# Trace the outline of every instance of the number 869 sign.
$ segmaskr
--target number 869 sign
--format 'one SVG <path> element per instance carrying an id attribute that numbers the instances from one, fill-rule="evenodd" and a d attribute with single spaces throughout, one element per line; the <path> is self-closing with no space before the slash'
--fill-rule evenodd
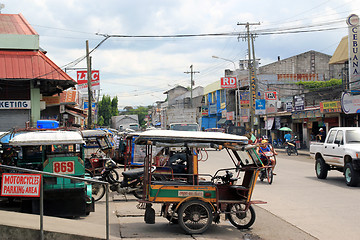
<path id="1" fill-rule="evenodd" d="M 53 162 L 53 173 L 64 174 L 74 174 L 74 161 L 65 161 L 61 162 Z"/>

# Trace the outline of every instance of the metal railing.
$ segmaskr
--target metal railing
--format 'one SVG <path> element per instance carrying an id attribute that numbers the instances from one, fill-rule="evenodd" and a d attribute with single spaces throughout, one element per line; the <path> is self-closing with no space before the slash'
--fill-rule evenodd
<path id="1" fill-rule="evenodd" d="M 92 179 L 88 179 L 60 174 L 46 172 L 17 167 L 13 166 L 3 165 L 0 164 L 0 168 L 2 168 L 19 172 L 25 172 L 44 175 L 49 176 L 65 178 L 83 182 L 101 184 L 105 185 L 106 193 L 106 239 L 108 240 L 110 231 L 109 230 L 109 183 L 107 182 Z M 44 240 L 43 218 L 44 212 L 43 197 L 43 177 L 41 178 L 40 193 L 40 240 Z"/>

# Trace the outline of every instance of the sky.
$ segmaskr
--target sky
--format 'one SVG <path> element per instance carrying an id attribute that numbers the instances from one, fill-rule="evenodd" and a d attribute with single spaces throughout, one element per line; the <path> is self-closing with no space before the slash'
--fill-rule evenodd
<path id="1" fill-rule="evenodd" d="M 342 37 L 347 35 L 346 18 L 351 14 L 360 14 L 360 0 L 308 0 L 298 1 L 262 0 L 247 1 L 243 0 L 195 0 L 69 0 L 0 0 L 6 6 L 0 12 L 6 14 L 22 14 L 40 36 L 40 47 L 47 51 L 47 56 L 76 80 L 76 71 L 72 68 L 86 68 L 85 59 L 75 65 L 74 61 L 86 55 L 86 43 L 88 39 L 90 49 L 94 49 L 107 35 L 112 37 L 107 39 L 91 53 L 92 61 L 92 69 L 100 71 L 100 95 L 118 96 L 120 109 L 126 106 L 147 106 L 166 99 L 164 92 L 178 85 L 186 87 L 190 86 L 190 74 L 184 73 L 190 71 L 190 65 L 193 65 L 195 86 L 206 86 L 224 77 L 224 70 L 238 68 L 239 60 L 247 59 L 248 43 L 242 38 L 246 32 L 245 26 L 237 23 L 257 23 L 250 26 L 250 31 L 256 35 L 254 45 L 256 58 L 260 60 L 260 67 L 278 60 L 278 56 L 283 59 L 312 50 L 331 55 L 333 54 Z M 203 35 L 192 37 L 162 37 L 176 35 Z M 207 36 L 220 33 L 220 36 Z"/>

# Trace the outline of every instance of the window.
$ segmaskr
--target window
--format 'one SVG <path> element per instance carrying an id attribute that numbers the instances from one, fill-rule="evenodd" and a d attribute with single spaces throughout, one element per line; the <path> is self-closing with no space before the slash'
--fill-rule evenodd
<path id="1" fill-rule="evenodd" d="M 351 143 L 351 144 L 355 143 L 355 144 L 360 142 L 360 130 L 347 130 L 346 133 L 346 141 L 347 143 Z"/>
<path id="2" fill-rule="evenodd" d="M 223 88 L 221 91 L 220 89 L 220 103 L 225 103 L 226 101 L 226 92 Z"/>
<path id="3" fill-rule="evenodd" d="M 330 131 L 328 139 L 326 143 L 333 143 L 334 139 L 335 139 L 336 131 L 334 130 L 335 131 Z"/>
<path id="4" fill-rule="evenodd" d="M 334 142 L 336 144 L 341 144 L 342 146 L 343 142 L 343 131 L 339 130 L 341 131 L 338 131 Z"/>

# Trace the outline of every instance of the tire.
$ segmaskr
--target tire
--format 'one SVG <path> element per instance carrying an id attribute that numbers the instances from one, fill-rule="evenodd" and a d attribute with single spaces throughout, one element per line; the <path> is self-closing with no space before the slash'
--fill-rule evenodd
<path id="1" fill-rule="evenodd" d="M 133 193 L 134 196 L 139 199 L 143 199 L 144 195 L 143 191 L 143 187 L 142 183 L 138 183 L 137 187 L 136 185 L 137 188 Z"/>
<path id="2" fill-rule="evenodd" d="M 93 197 L 95 202 L 100 200 L 105 194 L 106 190 L 105 186 L 102 184 L 92 184 L 92 197 Z"/>
<path id="3" fill-rule="evenodd" d="M 329 167 L 321 157 L 319 157 L 316 159 L 315 168 L 316 174 L 318 179 L 326 179 L 328 174 L 329 168 Z"/>
<path id="4" fill-rule="evenodd" d="M 289 157 L 290 155 L 291 157 L 291 150 L 289 146 L 286 150 L 286 151 Z"/>
<path id="5" fill-rule="evenodd" d="M 200 234 L 206 231 L 211 224 L 213 220 L 213 215 L 209 204 L 199 200 L 190 200 L 181 205 L 178 214 L 178 220 L 179 224 L 187 234 Z"/>
<path id="6" fill-rule="evenodd" d="M 267 179 L 269 184 L 272 184 L 273 180 L 273 169 L 272 168 L 268 168 L 266 169 L 266 173 Z"/>
<path id="7" fill-rule="evenodd" d="M 296 148 L 294 148 L 294 153 L 297 157 L 298 156 L 298 152 Z"/>
<path id="8" fill-rule="evenodd" d="M 344 174 L 346 182 L 347 185 L 353 187 L 358 185 L 360 177 L 359 172 L 354 170 L 354 169 L 351 162 L 350 163 L 346 163 L 344 170 Z"/>
<path id="9" fill-rule="evenodd" d="M 117 171 L 113 169 L 113 170 L 110 171 L 110 177 L 117 182 L 119 181 L 119 175 Z"/>
<path id="10" fill-rule="evenodd" d="M 256 217 L 255 211 L 254 210 L 252 206 L 250 206 L 247 212 L 243 213 L 235 213 L 238 211 L 243 210 L 246 208 L 245 204 L 239 204 L 235 203 L 237 204 L 229 204 L 227 208 L 226 218 L 229 220 L 232 225 L 239 229 L 246 229 L 252 226 L 255 221 Z"/>

